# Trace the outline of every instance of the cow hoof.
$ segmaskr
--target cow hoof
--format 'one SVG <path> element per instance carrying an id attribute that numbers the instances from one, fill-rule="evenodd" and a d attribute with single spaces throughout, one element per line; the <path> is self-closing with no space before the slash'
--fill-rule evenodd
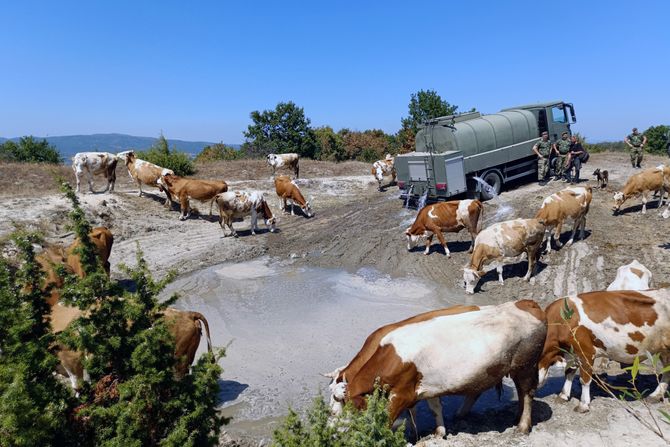
<path id="1" fill-rule="evenodd" d="M 563 404 L 568 402 L 570 399 L 570 397 L 565 395 L 561 393 L 556 396 L 555 401 L 557 403 Z"/>
<path id="2" fill-rule="evenodd" d="M 530 431 L 530 426 L 523 424 L 525 425 L 518 425 L 515 430 L 516 433 L 521 434 L 528 435 Z"/>
<path id="3" fill-rule="evenodd" d="M 445 427 L 437 427 L 434 433 L 435 436 L 440 438 L 444 438 L 446 435 L 446 431 Z"/>
<path id="4" fill-rule="evenodd" d="M 584 405 L 580 403 L 579 405 L 574 408 L 574 412 L 580 413 L 583 414 L 589 412 L 589 408 L 588 405 Z"/>
<path id="5" fill-rule="evenodd" d="M 182 221 L 186 220 L 188 218 L 185 216 L 179 216 L 179 220 Z"/>
<path id="6" fill-rule="evenodd" d="M 648 396 L 644 398 L 645 401 L 651 403 L 658 403 L 663 401 L 663 395 L 661 394 L 654 395 L 653 393 Z"/>

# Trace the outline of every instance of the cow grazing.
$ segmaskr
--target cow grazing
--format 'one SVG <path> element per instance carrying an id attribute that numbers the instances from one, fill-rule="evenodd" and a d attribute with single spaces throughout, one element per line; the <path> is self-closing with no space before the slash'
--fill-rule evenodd
<path id="1" fill-rule="evenodd" d="M 309 202 L 305 199 L 296 183 L 289 178 L 291 177 L 284 175 L 280 175 L 275 178 L 274 183 L 276 192 L 280 199 L 280 207 L 286 214 L 287 202 L 290 204 L 291 209 L 290 213 L 294 216 L 294 205 L 296 202 L 304 214 L 308 218 L 313 216 Z"/>
<path id="2" fill-rule="evenodd" d="M 193 199 L 201 201 L 210 201 L 210 216 L 211 214 L 211 209 L 214 198 L 217 194 L 228 191 L 228 185 L 223 181 L 191 179 L 178 176 L 171 173 L 166 173 L 158 179 L 157 183 L 167 189 L 171 197 L 175 197 L 179 200 L 181 213 L 178 220 L 186 220 L 190 215 L 190 206 L 189 199 Z"/>
<path id="3" fill-rule="evenodd" d="M 378 182 L 379 191 L 382 191 L 382 185 L 383 177 L 388 176 L 392 177 L 390 184 L 396 183 L 396 171 L 394 165 L 394 158 L 388 154 L 386 154 L 385 159 L 375 161 L 372 166 L 371 172 L 372 174 Z"/>
<path id="4" fill-rule="evenodd" d="M 584 239 L 586 215 L 588 213 L 592 197 L 592 187 L 572 186 L 553 194 L 545 199 L 535 217 L 545 222 L 546 229 L 545 238 L 547 240 L 545 253 L 551 253 L 551 243 L 553 238 L 557 248 L 561 247 L 560 237 L 564 221 L 568 218 L 573 219 L 573 228 L 571 236 L 566 245 L 570 246 L 573 242 L 577 230 L 580 229 L 580 239 Z M 556 228 L 552 236 L 551 232 L 551 228 Z"/>
<path id="5" fill-rule="evenodd" d="M 503 265 L 519 262 L 525 253 L 528 259 L 528 271 L 523 280 L 528 281 L 534 271 L 538 250 L 542 242 L 545 231 L 544 222 L 538 219 L 516 219 L 508 221 L 497 223 L 481 231 L 475 239 L 474 249 L 469 263 L 464 269 L 464 282 L 467 293 L 474 293 L 475 286 L 479 280 L 486 272 L 495 268 L 498 273 L 499 282 L 503 285 Z"/>
<path id="6" fill-rule="evenodd" d="M 273 215 L 261 191 L 230 191 L 216 195 L 215 200 L 219 209 L 219 222 L 226 237 L 224 224 L 228 226 L 231 231 L 231 235 L 237 237 L 237 234 L 232 225 L 233 220 L 240 220 L 249 214 L 251 217 L 251 232 L 253 236 L 258 229 L 257 223 L 258 213 L 263 216 L 265 225 L 268 227 L 270 232 L 274 232 L 276 227 L 276 219 Z"/>
<path id="7" fill-rule="evenodd" d="M 659 207 L 663 206 L 664 200 L 665 192 L 670 192 L 670 166 L 660 165 L 654 168 L 647 169 L 630 177 L 627 181 L 623 189 L 614 194 L 614 202 L 613 211 L 616 215 L 625 201 L 632 197 L 641 195 L 642 201 L 642 214 L 646 214 L 646 206 L 650 193 L 660 192 Z M 670 201 L 668 205 L 668 210 L 670 210 Z"/>
<path id="8" fill-rule="evenodd" d="M 636 260 L 633 260 L 632 262 L 617 269 L 617 274 L 615 280 L 607 287 L 607 291 L 624 290 L 649 290 L 652 279 L 652 274 L 646 267 Z"/>
<path id="9" fill-rule="evenodd" d="M 175 341 L 175 349 L 174 356 L 177 361 L 175 365 L 175 377 L 181 378 L 188 374 L 189 369 L 195 358 L 196 352 L 200 343 L 203 326 L 206 333 L 208 352 L 212 354 L 212 347 L 208 322 L 201 313 L 168 308 L 163 313 L 168 331 Z M 80 381 L 88 381 L 88 375 L 83 366 L 81 352 L 71 350 L 59 344 L 56 354 L 59 360 L 58 372 L 69 379 L 74 390 L 78 389 Z M 69 324 L 76 319 L 87 313 L 75 307 L 66 306 L 58 303 L 51 307 L 50 317 L 52 332 L 56 334 L 66 329 Z"/>
<path id="10" fill-rule="evenodd" d="M 283 168 L 292 170 L 296 178 L 299 178 L 299 155 L 296 153 L 286 153 L 282 154 L 267 154 L 267 163 L 272 169 L 272 175 L 274 178 L 275 173 L 278 168 Z"/>
<path id="11" fill-rule="evenodd" d="M 47 287 L 51 287 L 51 294 L 48 300 L 50 305 L 54 305 L 58 300 L 60 294 L 59 290 L 63 285 L 63 278 L 57 273 L 56 268 L 62 264 L 67 272 L 74 274 L 81 278 L 86 276 L 80 257 L 77 250 L 81 244 L 80 239 L 77 239 L 66 249 L 56 245 L 47 247 L 44 252 L 36 256 L 36 260 L 46 274 L 46 278 L 43 287 L 45 291 Z M 110 271 L 110 266 L 109 259 L 114 239 L 109 229 L 102 227 L 96 227 L 91 230 L 89 237 L 95 246 L 97 252 L 98 258 L 109 277 Z"/>
<path id="12" fill-rule="evenodd" d="M 72 158 L 73 162 L 72 166 L 76 179 L 76 192 L 80 194 L 81 190 L 80 185 L 82 176 L 86 173 L 90 192 L 93 193 L 92 179 L 93 175 L 103 175 L 107 181 L 107 186 L 103 192 L 111 191 L 113 193 L 116 179 L 116 168 L 118 160 L 116 155 L 106 152 L 79 152 Z"/>
<path id="13" fill-rule="evenodd" d="M 450 232 L 457 233 L 466 227 L 472 238 L 472 244 L 468 252 L 472 252 L 477 234 L 480 233 L 483 216 L 483 204 L 478 200 L 457 200 L 427 205 L 419 211 L 413 224 L 405 232 L 408 250 L 410 250 L 421 242 L 425 240 L 425 255 L 429 254 L 433 236 L 436 235 L 440 243 L 444 247 L 447 257 L 450 257 L 450 252 L 442 232 Z"/>
<path id="14" fill-rule="evenodd" d="M 601 188 L 606 188 L 608 184 L 609 179 L 608 176 L 608 171 L 606 170 L 600 170 L 598 167 L 593 173 L 593 174 L 596 178 L 596 180 Z"/>
<path id="15" fill-rule="evenodd" d="M 143 193 L 142 188 L 142 184 L 157 188 L 165 193 L 167 197 L 164 205 L 168 208 L 173 200 L 168 190 L 158 183 L 162 175 L 171 174 L 175 175 L 172 170 L 161 167 L 149 162 L 137 158 L 134 151 L 123 151 L 116 156 L 125 162 L 130 178 L 137 184 L 139 191 L 138 195 L 141 197 Z"/>
<path id="16" fill-rule="evenodd" d="M 466 395 L 461 412 L 469 410 L 481 393 L 492 387 L 500 385 L 504 376 L 509 375 L 514 380 L 519 397 L 520 419 L 517 430 L 526 434 L 530 429 L 532 400 L 537 383 L 537 363 L 541 353 L 547 329 L 544 313 L 534 301 L 526 300 L 493 306 L 459 306 L 418 315 L 407 320 L 380 328 L 368 337 L 362 349 L 346 367 L 333 372 L 331 407 L 335 414 L 340 414 L 343 403 L 350 402 L 357 408 L 364 408 L 366 396 L 373 391 L 376 379 L 389 390 L 389 417 L 393 422 L 403 410 L 413 407 L 418 400 L 427 399 L 437 418 L 437 433 L 442 436 L 446 433 L 439 397 L 446 395 Z"/>
<path id="17" fill-rule="evenodd" d="M 653 355 L 658 353 L 663 365 L 670 365 L 670 289 L 641 291 L 599 291 L 570 296 L 556 300 L 546 308 L 548 331 L 539 366 L 539 380 L 541 385 L 548 377 L 548 368 L 555 363 L 566 364 L 566 353 L 572 352 L 576 355 L 582 389 L 580 403 L 574 410 L 582 413 L 589 411 L 590 397 L 590 386 L 593 374 L 593 366 L 596 356 L 631 365 L 637 355 L 644 361 L 647 351 Z M 567 402 L 570 398 L 572 382 L 578 367 L 566 369 L 566 380 L 559 397 Z M 656 390 L 648 397 L 661 400 L 667 390 L 670 374 L 664 373 Z M 565 321 L 560 313 L 566 315 L 566 306 L 573 314 Z"/>

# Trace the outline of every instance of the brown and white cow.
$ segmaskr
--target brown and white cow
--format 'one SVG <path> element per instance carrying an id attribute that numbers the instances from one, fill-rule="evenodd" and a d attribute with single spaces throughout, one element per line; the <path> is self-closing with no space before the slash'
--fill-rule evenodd
<path id="1" fill-rule="evenodd" d="M 172 198 L 168 190 L 158 183 L 162 175 L 171 174 L 175 174 L 172 170 L 164 168 L 144 160 L 138 159 L 133 150 L 118 153 L 117 157 L 121 159 L 126 165 L 129 174 L 132 180 L 137 184 L 139 191 L 138 195 L 142 197 L 142 184 L 157 188 L 166 194 L 167 198 L 165 202 L 166 208 L 171 206 Z"/>
<path id="2" fill-rule="evenodd" d="M 480 232 L 475 240 L 474 249 L 469 264 L 464 267 L 464 282 L 467 293 L 474 293 L 475 286 L 479 280 L 486 272 L 495 268 L 497 271 L 500 284 L 504 284 L 503 279 L 503 265 L 519 262 L 525 254 L 528 259 L 528 270 L 523 280 L 529 281 L 534 270 L 538 254 L 545 232 L 544 222 L 538 219 L 515 219 L 494 224 Z"/>
<path id="3" fill-rule="evenodd" d="M 573 352 L 577 360 L 582 389 L 580 402 L 574 411 L 589 412 L 590 396 L 590 385 L 592 380 L 594 359 L 600 357 L 631 365 L 637 355 L 644 361 L 647 351 L 653 355 L 658 353 L 663 365 L 670 365 L 670 289 L 642 291 L 600 291 L 578 294 L 559 299 L 550 304 L 546 310 L 548 329 L 546 340 L 539 366 L 539 380 L 541 384 L 547 379 L 549 367 L 554 364 L 566 364 L 566 353 Z M 566 369 L 566 380 L 559 397 L 567 402 L 570 398 L 572 381 L 578 369 Z M 648 397 L 661 400 L 667 390 L 670 374 L 664 373 L 656 390 Z M 561 315 L 561 310 L 567 307 L 573 314 L 565 321 Z"/>
<path id="4" fill-rule="evenodd" d="M 383 177 L 388 176 L 392 176 L 391 181 L 388 185 L 396 183 L 396 170 L 394 166 L 394 157 L 387 153 L 384 159 L 375 161 L 372 166 L 371 172 L 372 174 L 378 182 L 379 191 L 382 191 L 382 185 Z"/>
<path id="5" fill-rule="evenodd" d="M 268 154 L 266 158 L 268 164 L 272 169 L 272 175 L 274 178 L 275 173 L 278 168 L 283 168 L 292 170 L 296 178 L 299 178 L 299 155 L 296 153 L 285 153 L 283 154 Z"/>
<path id="6" fill-rule="evenodd" d="M 631 263 L 621 266 L 617 269 L 617 274 L 615 280 L 607 287 L 606 291 L 623 290 L 649 290 L 652 279 L 652 272 L 637 260 L 633 260 Z"/>
<path id="7" fill-rule="evenodd" d="M 500 385 L 504 376 L 509 375 L 514 381 L 519 396 L 520 418 L 517 430 L 527 434 L 531 425 L 531 407 L 537 380 L 535 376 L 547 329 L 544 313 L 535 301 L 523 300 L 494 306 L 461 306 L 425 313 L 379 329 L 368 337 L 362 349 L 347 366 L 330 374 L 334 379 L 330 386 L 332 394 L 331 407 L 335 414 L 339 414 L 344 403 L 351 402 L 359 409 L 366 405 L 365 397 L 373 391 L 377 378 L 389 391 L 389 417 L 393 422 L 403 410 L 411 408 L 420 400 L 427 399 L 436 417 L 438 436 L 446 434 L 439 397 L 446 395 L 465 395 L 466 399 L 459 413 L 465 414 L 472 406 L 480 394 L 489 388 Z"/>
<path id="8" fill-rule="evenodd" d="M 41 290 L 46 290 L 47 287 L 51 287 L 51 295 L 48 300 L 50 305 L 54 305 L 58 300 L 60 293 L 58 289 L 62 288 L 63 284 L 63 280 L 56 271 L 56 267 L 63 265 L 66 271 L 76 275 L 81 278 L 86 276 L 80 257 L 77 251 L 81 244 L 78 238 L 73 243 L 65 249 L 57 245 L 47 247 L 43 252 L 36 256 L 36 260 L 47 275 Z M 92 229 L 89 235 L 91 242 L 95 245 L 99 261 L 109 277 L 110 271 L 110 266 L 109 259 L 114 239 L 112 233 L 105 227 L 97 227 Z"/>
<path id="9" fill-rule="evenodd" d="M 190 366 L 193 362 L 200 343 L 203 326 L 206 332 L 208 352 L 212 354 L 212 347 L 208 322 L 201 313 L 168 308 L 163 313 L 168 331 L 174 339 L 175 345 L 174 357 L 178 360 L 175 365 L 175 377 L 181 378 L 188 374 Z M 74 390 L 78 389 L 80 381 L 88 381 L 88 375 L 82 363 L 82 353 L 68 348 L 59 344 L 56 354 L 59 360 L 58 372 L 69 379 Z M 87 313 L 78 308 L 57 303 L 51 307 L 50 317 L 52 333 L 58 334 L 67 328 L 70 323 Z"/>
<path id="10" fill-rule="evenodd" d="M 103 192 L 114 191 L 116 176 L 116 168 L 118 160 L 115 154 L 104 152 L 79 152 L 72 158 L 73 162 L 72 166 L 76 179 L 76 192 L 79 193 L 81 192 L 80 184 L 82 176 L 86 173 L 90 192 L 93 193 L 92 179 L 93 175 L 103 175 L 107 181 L 107 186 Z"/>
<path id="11" fill-rule="evenodd" d="M 265 225 L 268 227 L 270 232 L 274 232 L 276 228 L 276 219 L 273 215 L 261 191 L 229 191 L 216 195 L 215 200 L 219 209 L 219 223 L 226 237 L 224 224 L 228 226 L 231 231 L 231 235 L 237 237 L 237 233 L 232 226 L 233 221 L 243 219 L 246 215 L 251 215 L 251 232 L 253 236 L 258 229 L 257 219 L 259 213 L 263 216 Z"/>
<path id="12" fill-rule="evenodd" d="M 659 208 L 663 206 L 665 193 L 670 193 L 670 166 L 660 165 L 654 168 L 647 169 L 630 177 L 627 181 L 623 189 L 614 194 L 614 202 L 613 211 L 616 215 L 625 201 L 632 197 L 641 195 L 643 205 L 641 211 L 642 215 L 646 213 L 646 205 L 649 199 L 649 195 L 656 192 L 660 193 L 659 204 Z M 666 211 L 670 211 L 670 200 Z"/>
<path id="13" fill-rule="evenodd" d="M 592 188 L 589 186 L 584 187 L 580 186 L 570 186 L 544 199 L 540 209 L 534 218 L 544 220 L 546 228 L 545 239 L 547 241 L 545 252 L 547 254 L 551 252 L 551 243 L 553 239 L 558 249 L 562 246 L 560 239 L 563 224 L 567 218 L 573 219 L 573 227 L 571 236 L 566 245 L 569 246 L 573 243 L 574 238 L 578 229 L 580 229 L 580 239 L 584 239 L 586 216 L 588 212 L 592 198 Z M 553 227 L 555 230 L 552 236 L 551 231 Z"/>
<path id="14" fill-rule="evenodd" d="M 190 215 L 190 206 L 189 199 L 193 199 L 201 201 L 210 201 L 210 216 L 211 214 L 211 207 L 215 196 L 220 193 L 228 191 L 228 187 L 225 181 L 207 180 L 191 179 L 178 176 L 171 173 L 166 173 L 158 179 L 157 183 L 165 187 L 168 191 L 171 197 L 175 197 L 179 200 L 181 213 L 178 220 L 186 220 Z"/>
<path id="15" fill-rule="evenodd" d="M 425 206 L 419 211 L 413 224 L 405 232 L 408 250 L 410 250 L 421 242 L 425 240 L 425 255 L 429 254 L 433 236 L 436 235 L 440 244 L 444 247 L 447 257 L 450 257 L 450 252 L 442 232 L 450 232 L 457 233 L 466 228 L 471 236 L 473 242 L 468 252 L 472 252 L 477 234 L 480 233 L 483 216 L 483 204 L 478 200 L 457 200 L 453 201 L 442 202 Z"/>
<path id="16" fill-rule="evenodd" d="M 288 176 L 284 175 L 280 175 L 275 178 L 274 183 L 276 192 L 280 199 L 280 207 L 286 214 L 287 202 L 290 204 L 291 209 L 290 213 L 294 216 L 294 205 L 296 202 L 304 214 L 308 218 L 313 216 L 309 202 L 305 199 L 296 183 Z"/>

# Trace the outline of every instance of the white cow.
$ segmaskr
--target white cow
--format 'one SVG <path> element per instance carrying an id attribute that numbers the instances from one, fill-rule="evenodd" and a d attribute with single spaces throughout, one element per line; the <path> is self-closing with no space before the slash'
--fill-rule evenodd
<path id="1" fill-rule="evenodd" d="M 379 191 L 382 191 L 382 185 L 383 177 L 387 176 L 391 176 L 391 184 L 396 182 L 396 171 L 394 165 L 394 157 L 387 153 L 384 159 L 375 161 L 372 166 L 371 172 L 372 174 L 378 182 Z"/>
<path id="2" fill-rule="evenodd" d="M 625 290 L 646 290 L 650 289 L 652 278 L 652 273 L 642 264 L 638 260 L 634 260 L 630 263 L 619 267 L 617 271 L 616 279 L 607 287 L 606 291 Z"/>
<path id="3" fill-rule="evenodd" d="M 92 176 L 103 174 L 107 181 L 107 186 L 103 192 L 113 192 L 116 178 L 116 173 L 117 157 L 113 154 L 106 152 L 79 152 L 72 158 L 73 162 L 72 166 L 76 179 L 76 192 L 80 193 L 80 187 L 81 177 L 86 173 L 89 186 L 89 191 L 93 194 L 92 181 Z"/>
<path id="4" fill-rule="evenodd" d="M 299 155 L 296 153 L 286 153 L 282 154 L 267 154 L 267 164 L 272 167 L 272 174 L 274 178 L 276 169 L 280 168 L 284 168 L 293 170 L 295 177 L 298 178 L 299 176 Z"/>
<path id="5" fill-rule="evenodd" d="M 226 237 L 224 224 L 228 226 L 231 231 L 231 235 L 237 237 L 237 234 L 232 225 L 233 220 L 240 220 L 249 214 L 251 217 L 251 232 L 254 236 L 258 229 L 257 218 L 259 213 L 263 216 L 265 225 L 269 227 L 269 232 L 274 232 L 276 228 L 276 219 L 273 215 L 261 191 L 229 191 L 216 195 L 215 200 L 219 209 L 219 222 Z"/>

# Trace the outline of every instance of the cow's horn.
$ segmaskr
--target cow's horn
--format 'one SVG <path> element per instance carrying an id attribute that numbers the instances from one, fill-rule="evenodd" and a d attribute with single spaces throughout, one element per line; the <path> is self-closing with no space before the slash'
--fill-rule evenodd
<path id="1" fill-rule="evenodd" d="M 321 376 L 333 379 L 335 379 L 339 373 L 339 370 L 337 370 L 327 373 L 320 373 Z"/>

